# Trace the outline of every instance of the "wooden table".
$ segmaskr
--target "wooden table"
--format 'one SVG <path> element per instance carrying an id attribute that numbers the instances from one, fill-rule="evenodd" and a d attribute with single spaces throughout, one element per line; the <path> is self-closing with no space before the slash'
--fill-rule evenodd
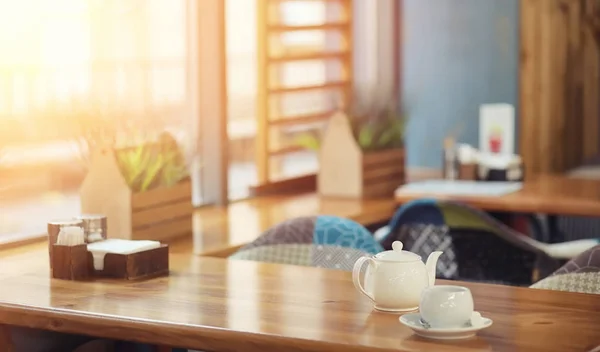
<path id="1" fill-rule="evenodd" d="M 301 216 L 332 215 L 348 218 L 367 226 L 389 221 L 396 207 L 394 200 L 390 198 L 374 199 L 335 199 L 322 197 L 314 193 L 265 196 L 234 202 L 226 206 L 207 206 L 196 209 L 193 215 L 194 227 L 191 236 L 173 239 L 166 232 L 164 240 L 168 241 L 175 245 L 172 249 L 176 251 L 189 251 L 192 247 L 194 253 L 199 254 L 225 257 L 233 253 L 240 247 L 252 241 L 269 228 L 283 221 Z M 0 250 L 23 244 L 4 243 L 0 234 Z M 46 236 L 42 235 L 24 242 L 45 242 Z"/>
<path id="2" fill-rule="evenodd" d="M 435 196 L 436 198 L 460 201 L 487 211 L 511 212 L 520 213 L 540 213 L 562 215 L 600 217 L 600 181 L 593 180 L 568 178 L 564 176 L 552 175 L 544 175 L 524 181 L 522 190 L 507 195 L 496 197 L 489 197 L 479 196 L 473 197 L 451 196 Z M 408 193 L 396 194 L 395 199 L 397 203 L 402 204 L 420 198 L 431 198 L 432 194 Z"/>
<path id="3" fill-rule="evenodd" d="M 600 343 L 600 295 L 589 295 L 480 284 L 464 284 L 473 290 L 477 310 L 494 320 L 494 324 L 473 339 L 449 342 L 430 341 L 418 337 L 398 322 L 398 315 L 374 312 L 371 303 L 353 288 L 350 273 L 313 268 L 228 260 L 175 253 L 171 258 L 173 271 L 170 276 L 142 282 L 101 281 L 84 283 L 48 279 L 47 251 L 41 249 L 5 252 L 0 261 L 0 341 L 2 341 L 2 324 L 33 327 L 46 330 L 65 332 L 214 351 L 344 351 L 545 351 L 588 351 Z M 0 345 L 3 352 L 9 349 Z"/>
<path id="4" fill-rule="evenodd" d="M 403 204 L 416 199 L 429 198 L 447 199 L 462 202 L 485 211 L 527 214 L 535 214 L 540 213 L 548 215 L 548 224 L 551 242 L 560 242 L 564 240 L 558 229 L 555 215 L 600 217 L 600 180 L 578 179 L 555 175 L 542 175 L 523 182 L 523 188 L 519 191 L 499 197 L 481 196 L 459 196 L 435 195 L 420 193 L 404 193 L 395 195 L 395 199 L 398 204 Z"/>

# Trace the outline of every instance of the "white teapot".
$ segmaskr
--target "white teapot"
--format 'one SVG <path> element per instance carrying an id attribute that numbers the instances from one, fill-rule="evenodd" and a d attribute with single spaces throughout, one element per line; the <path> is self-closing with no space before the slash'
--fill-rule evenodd
<path id="1" fill-rule="evenodd" d="M 382 252 L 370 257 L 363 257 L 356 261 L 353 270 L 353 282 L 356 288 L 366 296 L 373 301 L 377 310 L 395 312 L 410 311 L 418 309 L 420 298 L 424 289 L 435 284 L 436 267 L 439 257 L 443 252 L 439 251 L 431 252 L 425 265 L 418 254 L 403 250 L 403 244 L 399 241 L 393 241 L 392 250 Z M 361 284 L 360 273 L 365 262 L 369 263 L 364 277 L 365 285 Z"/>

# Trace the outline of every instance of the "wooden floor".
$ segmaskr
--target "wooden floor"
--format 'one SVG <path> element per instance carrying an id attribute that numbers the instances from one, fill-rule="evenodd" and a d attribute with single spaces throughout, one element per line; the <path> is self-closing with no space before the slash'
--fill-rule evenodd
<path id="1" fill-rule="evenodd" d="M 296 195 L 264 196 L 252 199 L 236 202 L 224 207 L 209 207 L 199 208 L 194 215 L 194 232 L 191 236 L 175 239 L 170 243 L 172 252 L 224 257 L 229 255 L 243 245 L 250 242 L 256 238 L 264 231 L 274 225 L 285 220 L 301 216 L 324 215 L 335 215 L 352 219 L 364 225 L 380 223 L 389 220 L 395 208 L 395 202 L 392 198 L 386 199 L 365 200 L 343 199 L 324 199 L 313 193 Z M 46 245 L 45 241 L 38 242 L 0 251 L 0 258 L 10 253 L 24 251 Z"/>

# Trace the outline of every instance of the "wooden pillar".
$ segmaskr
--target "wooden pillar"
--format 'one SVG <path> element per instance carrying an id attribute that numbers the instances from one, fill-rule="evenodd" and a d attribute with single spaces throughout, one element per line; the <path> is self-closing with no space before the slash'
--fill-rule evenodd
<path id="1" fill-rule="evenodd" d="M 598 155 L 598 150 L 600 147 L 600 105 L 598 98 L 600 95 L 600 1 L 596 0 L 583 2 L 585 6 L 582 10 L 584 30 L 582 41 L 584 41 L 582 53 L 583 57 L 583 114 L 588 118 L 584 120 L 583 127 L 583 153 L 585 158 L 591 158 Z M 593 116 L 599 117 L 594 119 Z"/>
<path id="2" fill-rule="evenodd" d="M 599 50 L 588 24 L 590 18 L 597 19 L 599 15 L 597 8 L 600 0 L 521 0 L 520 5 L 521 14 L 520 83 L 520 150 L 529 176 L 541 173 L 561 173 L 580 165 L 591 157 L 599 155 L 600 151 L 598 140 L 600 136 L 599 96 L 600 66 Z"/>

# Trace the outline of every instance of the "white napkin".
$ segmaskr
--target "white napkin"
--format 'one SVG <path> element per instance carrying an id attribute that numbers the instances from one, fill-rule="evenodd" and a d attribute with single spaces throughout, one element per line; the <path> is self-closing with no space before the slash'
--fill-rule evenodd
<path id="1" fill-rule="evenodd" d="M 85 238 L 84 231 L 81 227 L 75 226 L 67 226 L 61 228 L 59 233 L 57 237 L 57 242 L 55 243 L 59 245 L 72 246 L 79 245 L 85 243 Z"/>
<path id="2" fill-rule="evenodd" d="M 104 258 L 107 253 L 121 254 L 125 255 L 132 254 L 157 248 L 161 246 L 161 243 L 157 241 L 143 240 L 106 239 L 106 240 L 87 244 L 88 251 L 92 253 L 94 266 L 95 270 L 103 270 L 104 266 Z"/>

